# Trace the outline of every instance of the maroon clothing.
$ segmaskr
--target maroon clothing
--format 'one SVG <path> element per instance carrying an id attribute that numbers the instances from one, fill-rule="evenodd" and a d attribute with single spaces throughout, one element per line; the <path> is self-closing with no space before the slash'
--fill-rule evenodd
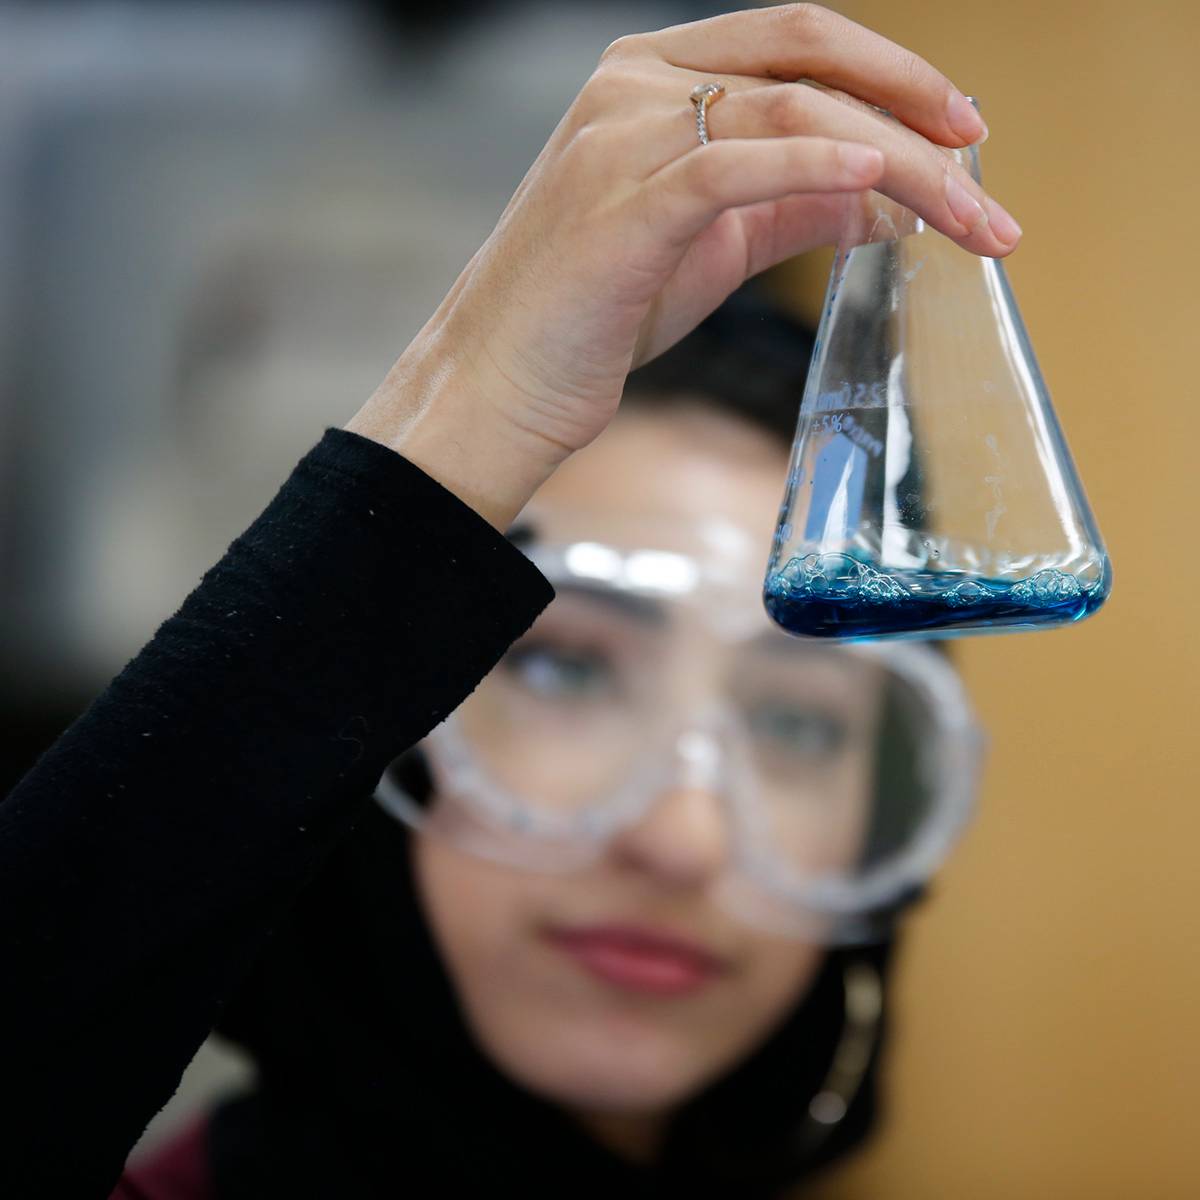
<path id="1" fill-rule="evenodd" d="M 148 1153 L 138 1156 L 127 1165 L 119 1183 L 109 1200 L 216 1200 L 209 1160 L 208 1117 L 193 1120 Z"/>

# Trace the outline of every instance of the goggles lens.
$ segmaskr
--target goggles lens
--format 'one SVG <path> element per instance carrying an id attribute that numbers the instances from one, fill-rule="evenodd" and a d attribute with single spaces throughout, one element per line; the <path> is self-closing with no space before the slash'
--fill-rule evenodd
<path id="1" fill-rule="evenodd" d="M 486 856 L 541 870 L 569 869 L 595 857 L 619 830 L 633 825 L 675 788 L 703 788 L 726 815 L 731 894 L 755 893 L 758 918 L 779 929 L 798 915 L 802 936 L 854 941 L 866 920 L 919 888 L 948 848 L 971 805 L 977 740 L 957 677 L 945 659 L 926 646 L 833 646 L 791 638 L 774 627 L 761 611 L 726 610 L 711 598 L 614 587 L 564 574 L 554 579 L 557 597 L 454 715 L 426 741 L 436 797 L 425 823 Z"/>

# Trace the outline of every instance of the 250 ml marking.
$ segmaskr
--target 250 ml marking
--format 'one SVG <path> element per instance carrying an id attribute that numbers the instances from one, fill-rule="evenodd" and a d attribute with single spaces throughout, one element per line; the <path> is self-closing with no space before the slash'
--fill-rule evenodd
<path id="1" fill-rule="evenodd" d="M 853 384 L 846 382 L 835 390 L 821 393 L 814 398 L 811 411 L 819 413 L 856 408 L 881 408 L 887 405 L 887 385 L 883 380 L 871 383 L 859 382 Z"/>

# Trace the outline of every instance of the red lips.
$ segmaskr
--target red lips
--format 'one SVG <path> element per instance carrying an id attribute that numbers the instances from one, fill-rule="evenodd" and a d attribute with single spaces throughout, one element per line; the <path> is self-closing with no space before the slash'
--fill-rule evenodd
<path id="1" fill-rule="evenodd" d="M 610 924 L 570 928 L 552 928 L 546 932 L 549 940 L 572 957 L 593 976 L 625 990 L 658 995 L 681 995 L 699 990 L 725 971 L 727 965 L 702 946 L 671 934 L 638 926 Z"/>

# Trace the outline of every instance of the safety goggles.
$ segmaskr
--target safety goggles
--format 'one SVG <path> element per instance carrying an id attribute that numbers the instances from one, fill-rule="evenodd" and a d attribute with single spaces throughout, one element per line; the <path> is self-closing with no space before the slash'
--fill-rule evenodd
<path id="1" fill-rule="evenodd" d="M 891 916 L 925 884 L 956 839 L 973 807 L 981 740 L 958 676 L 943 655 L 924 643 L 831 645 L 790 638 L 769 621 L 758 598 L 755 545 L 740 529 L 719 523 L 605 522 L 602 529 L 558 512 L 541 521 L 525 552 L 555 587 L 556 598 L 467 700 L 421 744 L 433 787 L 424 805 L 403 784 L 403 771 L 388 769 L 376 794 L 381 805 L 411 825 L 491 860 L 534 871 L 571 871 L 587 866 L 673 793 L 700 793 L 719 810 L 725 832 L 721 865 L 712 877 L 712 896 L 758 926 L 810 940 L 844 943 L 881 937 Z"/>

